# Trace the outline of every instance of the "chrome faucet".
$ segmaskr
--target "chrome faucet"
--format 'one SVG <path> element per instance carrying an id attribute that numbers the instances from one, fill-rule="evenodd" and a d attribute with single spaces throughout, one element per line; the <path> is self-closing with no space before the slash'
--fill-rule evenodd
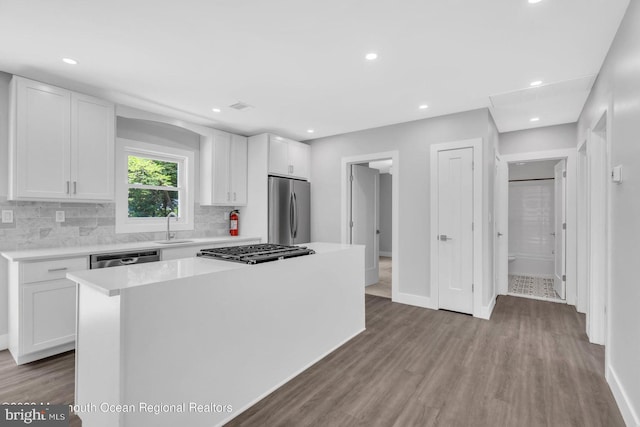
<path id="1" fill-rule="evenodd" d="M 170 218 L 172 217 L 176 218 L 176 222 L 178 219 L 177 215 L 174 212 L 170 212 L 167 216 L 167 222 L 166 241 L 172 240 L 171 239 L 172 237 L 170 231 Z"/>

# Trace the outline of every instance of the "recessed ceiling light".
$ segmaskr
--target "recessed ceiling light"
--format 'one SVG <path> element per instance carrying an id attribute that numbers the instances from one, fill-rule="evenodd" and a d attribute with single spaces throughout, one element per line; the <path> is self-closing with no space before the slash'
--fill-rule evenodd
<path id="1" fill-rule="evenodd" d="M 315 132 L 314 129 L 309 129 L 308 128 L 307 133 L 314 133 Z"/>
<path id="2" fill-rule="evenodd" d="M 419 106 L 420 107 L 418 108 L 423 110 L 428 108 L 428 105 L 427 104 L 423 104 Z"/>
<path id="3" fill-rule="evenodd" d="M 532 81 L 530 84 L 530 86 L 534 87 L 542 85 L 543 82 L 540 80 L 535 80 L 537 81 Z"/>
<path id="4" fill-rule="evenodd" d="M 221 109 L 217 108 L 212 108 L 212 111 L 215 113 L 220 113 L 221 111 Z"/>
<path id="5" fill-rule="evenodd" d="M 527 164 L 524 162 L 520 162 L 516 163 L 516 165 L 521 166 Z"/>
<path id="6" fill-rule="evenodd" d="M 367 54 L 366 54 L 365 58 L 370 61 L 377 59 L 378 57 L 377 53 L 372 52 Z"/>
<path id="7" fill-rule="evenodd" d="M 543 0 L 528 0 L 528 3 L 533 4 L 535 4 L 540 2 Z"/>
<path id="8" fill-rule="evenodd" d="M 78 61 L 71 58 L 64 58 L 61 60 L 67 64 L 73 65 L 77 65 L 78 63 Z"/>
<path id="9" fill-rule="evenodd" d="M 534 117 L 530 119 L 530 122 L 537 122 L 541 119 L 538 117 Z"/>

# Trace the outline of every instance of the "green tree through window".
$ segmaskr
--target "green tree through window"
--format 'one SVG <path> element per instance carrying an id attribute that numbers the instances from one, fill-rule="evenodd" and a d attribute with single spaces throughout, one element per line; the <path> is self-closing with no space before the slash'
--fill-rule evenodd
<path id="1" fill-rule="evenodd" d="M 179 202 L 178 163 L 130 155 L 128 155 L 128 217 L 163 217 L 172 212 L 179 216 Z"/>

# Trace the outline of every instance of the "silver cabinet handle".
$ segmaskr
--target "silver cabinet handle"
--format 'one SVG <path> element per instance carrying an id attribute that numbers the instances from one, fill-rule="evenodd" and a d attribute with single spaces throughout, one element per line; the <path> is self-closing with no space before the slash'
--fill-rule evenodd
<path id="1" fill-rule="evenodd" d="M 74 181 L 73 183 L 73 187 L 74 189 L 73 194 L 77 194 L 77 181 Z"/>
<path id="2" fill-rule="evenodd" d="M 237 197 L 236 192 L 233 192 L 233 200 L 236 201 Z"/>
<path id="3" fill-rule="evenodd" d="M 69 194 L 70 194 L 70 181 L 66 181 L 66 193 Z"/>
<path id="4" fill-rule="evenodd" d="M 553 232 L 551 233 L 550 234 L 550 235 L 555 236 L 557 235 L 555 234 L 557 233 Z"/>
<path id="5" fill-rule="evenodd" d="M 497 235 L 498 237 L 502 237 L 503 235 L 503 233 L 498 232 Z"/>
<path id="6" fill-rule="evenodd" d="M 60 267 L 62 268 L 58 268 L 48 269 L 48 272 L 51 272 L 64 271 L 68 269 L 67 267 Z"/>
<path id="7" fill-rule="evenodd" d="M 227 201 L 230 201 L 230 192 L 227 192 Z"/>
<path id="8" fill-rule="evenodd" d="M 453 240 L 453 238 L 449 237 L 446 235 L 440 235 L 439 238 L 440 241 L 444 241 Z"/>

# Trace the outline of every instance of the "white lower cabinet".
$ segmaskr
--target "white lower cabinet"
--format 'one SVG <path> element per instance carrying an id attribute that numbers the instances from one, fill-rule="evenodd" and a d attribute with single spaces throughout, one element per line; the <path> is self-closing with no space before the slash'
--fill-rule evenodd
<path id="1" fill-rule="evenodd" d="M 76 328 L 76 284 L 65 278 L 67 272 L 88 269 L 88 257 L 73 258 L 38 261 L 12 262 L 9 267 L 9 349 L 17 364 L 23 364 L 64 352 L 75 348 Z"/>
<path id="2" fill-rule="evenodd" d="M 22 285 L 22 299 L 23 319 L 25 325 L 22 336 L 22 353 L 27 354 L 74 342 L 75 338 L 76 288 L 75 284 L 66 279 L 62 279 L 54 281 Z"/>

